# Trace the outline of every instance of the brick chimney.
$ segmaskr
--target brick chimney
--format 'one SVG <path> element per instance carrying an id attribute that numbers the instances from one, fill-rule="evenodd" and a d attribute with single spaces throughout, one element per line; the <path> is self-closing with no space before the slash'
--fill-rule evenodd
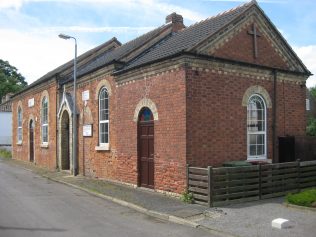
<path id="1" fill-rule="evenodd" d="M 172 30 L 173 32 L 177 32 L 181 30 L 185 27 L 183 23 L 183 17 L 175 12 L 172 13 L 166 17 L 166 24 L 170 24 L 171 22 L 172 26 Z"/>

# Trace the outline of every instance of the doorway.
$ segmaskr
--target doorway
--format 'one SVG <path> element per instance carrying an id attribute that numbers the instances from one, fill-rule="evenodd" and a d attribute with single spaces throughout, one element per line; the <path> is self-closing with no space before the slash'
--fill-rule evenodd
<path id="1" fill-rule="evenodd" d="M 70 143 L 69 118 L 69 113 L 65 110 L 62 115 L 61 122 L 61 167 L 59 167 L 63 170 L 70 170 L 70 149 L 69 147 Z"/>
<path id="2" fill-rule="evenodd" d="M 149 108 L 145 107 L 140 112 L 138 122 L 138 176 L 139 176 L 138 180 L 139 186 L 149 188 L 154 188 L 154 121 L 152 112 Z"/>
<path id="3" fill-rule="evenodd" d="M 30 162 L 34 162 L 34 123 L 33 119 L 31 119 L 29 125 L 29 158 Z"/>

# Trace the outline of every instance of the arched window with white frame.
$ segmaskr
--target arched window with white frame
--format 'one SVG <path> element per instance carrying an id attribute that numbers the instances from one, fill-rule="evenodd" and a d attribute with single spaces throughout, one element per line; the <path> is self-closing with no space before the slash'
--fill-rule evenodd
<path id="1" fill-rule="evenodd" d="M 41 133 L 42 140 L 42 144 L 47 144 L 48 142 L 48 100 L 46 96 L 42 99 L 41 114 L 41 129 L 42 135 Z"/>
<path id="2" fill-rule="evenodd" d="M 17 135 L 18 143 L 22 143 L 22 111 L 21 107 L 18 107 L 18 124 Z"/>
<path id="3" fill-rule="evenodd" d="M 267 134 L 266 117 L 267 119 L 266 110 L 266 105 L 264 99 L 258 94 L 254 94 L 248 99 L 247 112 L 247 143 L 248 159 L 267 159 Z"/>
<path id="4" fill-rule="evenodd" d="M 102 87 L 99 93 L 99 146 L 108 148 L 109 144 L 109 96 L 108 91 L 106 87 Z"/>

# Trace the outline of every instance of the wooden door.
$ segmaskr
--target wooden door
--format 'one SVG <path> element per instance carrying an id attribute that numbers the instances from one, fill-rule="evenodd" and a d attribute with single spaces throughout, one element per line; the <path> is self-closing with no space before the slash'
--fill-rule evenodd
<path id="1" fill-rule="evenodd" d="M 30 162 L 33 162 L 34 160 L 34 124 L 33 120 L 30 121 L 29 130 L 29 148 Z"/>
<path id="2" fill-rule="evenodd" d="M 151 111 L 148 109 L 147 111 L 143 111 L 143 113 L 147 114 L 145 117 L 141 115 L 138 127 L 138 140 L 139 146 L 138 150 L 139 168 L 139 185 L 143 187 L 150 188 L 154 188 L 154 123 L 152 117 Z"/>

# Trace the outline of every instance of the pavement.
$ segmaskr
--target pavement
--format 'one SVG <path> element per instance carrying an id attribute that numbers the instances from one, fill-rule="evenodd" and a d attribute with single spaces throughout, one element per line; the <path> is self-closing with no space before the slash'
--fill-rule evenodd
<path id="1" fill-rule="evenodd" d="M 80 175 L 75 177 L 65 172 L 55 172 L 44 169 L 27 162 L 5 159 L 4 162 L 30 170 L 35 173 L 54 181 L 66 184 L 94 195 L 111 201 L 121 205 L 125 206 L 152 217 L 184 225 L 202 229 L 218 236 L 237 237 L 284 237 L 282 236 L 293 237 L 301 236 L 308 237 L 314 237 L 316 229 L 316 211 L 311 209 L 307 209 L 291 207 L 284 205 L 284 198 L 276 198 L 218 208 L 209 208 L 195 204 L 187 204 L 182 202 L 177 198 L 164 195 L 147 189 L 137 188 L 104 180 L 85 177 Z M 277 218 L 282 218 L 290 220 L 290 227 L 286 229 L 276 229 L 271 227 L 271 221 Z"/>

